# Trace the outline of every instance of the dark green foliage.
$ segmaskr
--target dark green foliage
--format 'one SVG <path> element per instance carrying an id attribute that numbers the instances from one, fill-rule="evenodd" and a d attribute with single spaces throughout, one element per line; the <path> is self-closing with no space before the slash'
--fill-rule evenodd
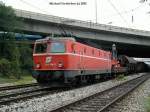
<path id="1" fill-rule="evenodd" d="M 0 60 L 0 73 L 4 76 L 9 76 L 11 69 L 11 62 L 8 60 L 4 58 L 3 58 L 1 59 Z"/>
<path id="2" fill-rule="evenodd" d="M 32 72 L 33 61 L 32 60 L 32 50 L 30 46 L 31 45 L 20 45 L 19 47 L 20 55 L 21 53 L 20 60 L 20 65 L 22 66 L 20 66 L 22 70 L 23 73 L 23 71 L 28 72 Z"/>
<path id="3" fill-rule="evenodd" d="M 10 31 L 8 32 L 13 31 L 16 29 L 16 28 L 22 24 L 20 21 L 20 19 L 16 17 L 15 13 L 12 7 L 8 6 L 4 6 L 6 5 L 2 3 L 0 3 L 0 30 L 3 31 L 8 31 L 6 32 Z"/>
<path id="4" fill-rule="evenodd" d="M 20 78 L 20 63 L 19 58 L 20 60 L 20 54 L 19 49 L 14 40 L 14 36 L 13 33 L 9 34 L 3 35 L 4 38 L 2 42 L 2 38 L 0 44 L 0 62 L 2 59 L 2 63 L 4 58 L 5 59 L 9 61 L 10 62 L 6 64 L 10 64 L 9 65 L 8 69 L 9 68 L 8 70 L 7 67 L 2 68 L 1 67 L 2 71 L 7 71 L 7 75 L 8 74 L 7 76 L 9 76 L 11 75 L 17 77 L 15 78 Z M 1 73 L 1 74 L 6 75 L 5 73 Z"/>
<path id="5" fill-rule="evenodd" d="M 125 75 L 124 74 L 120 74 L 118 75 L 117 75 L 116 79 L 119 80 L 125 80 Z"/>
<path id="6" fill-rule="evenodd" d="M 7 67 L 9 68 L 5 67 L 0 68 L 1 69 L 3 70 L 1 71 L 0 72 L 0 73 L 6 76 L 14 76 L 19 79 L 21 74 L 31 74 L 32 70 L 32 64 L 33 66 L 32 57 L 32 50 L 30 45 L 26 44 L 22 44 L 20 45 L 15 43 L 14 39 L 11 39 L 14 38 L 13 35 L 11 35 L 9 34 L 10 37 L 7 37 L 3 36 L 5 37 L 4 41 L 1 41 L 0 44 L 0 62 L 2 59 L 2 63 L 4 58 L 5 59 L 10 63 L 6 63 L 10 65 Z M 4 71 L 8 74 L 7 75 L 3 72 L 2 71 Z M 7 38 L 12 38 L 10 39 L 9 39 Z M 8 36 L 7 34 L 6 36 Z"/>
<path id="7" fill-rule="evenodd" d="M 15 60 L 11 62 L 11 66 L 12 72 L 11 70 L 11 75 L 17 78 L 18 79 L 20 79 L 21 75 L 20 77 L 21 73 L 20 64 L 19 60 L 15 59 L 17 60 Z"/>
<path id="8" fill-rule="evenodd" d="M 29 45 L 20 45 L 16 44 L 15 40 L 15 36 L 13 32 L 16 28 L 17 27 L 21 24 L 21 22 L 16 16 L 13 9 L 10 7 L 6 6 L 2 3 L 0 3 L 0 31 L 4 32 L 0 35 L 0 74 L 2 74 L 4 76 L 9 76 L 7 77 L 13 76 L 19 79 L 21 78 L 21 74 L 25 73 L 22 71 L 31 71 L 32 65 L 32 51 Z"/>
<path id="9" fill-rule="evenodd" d="M 26 44 L 20 44 L 20 45 L 15 43 L 14 38 L 14 34 L 10 33 L 12 34 L 6 34 L 6 36 L 3 35 L 4 37 L 3 41 L 0 42 L 0 62 L 1 60 L 1 59 L 5 59 L 9 61 L 9 69 L 6 68 L 8 67 L 1 68 L 0 69 L 4 69 L 1 71 L 7 71 L 7 75 L 0 71 L 1 74 L 8 76 L 14 76 L 19 79 L 21 74 L 31 74 L 32 70 L 32 64 L 33 66 L 32 57 L 32 50 L 30 45 Z M 8 37 L 9 36 L 11 37 Z"/>
<path id="10" fill-rule="evenodd" d="M 17 47 L 13 45 L 15 45 L 14 40 L 14 35 L 11 33 L 6 33 L 1 36 L 0 37 L 1 38 L 0 41 L 0 57 L 10 59 L 11 61 L 12 57 L 14 57 L 12 53 L 12 51 Z"/>

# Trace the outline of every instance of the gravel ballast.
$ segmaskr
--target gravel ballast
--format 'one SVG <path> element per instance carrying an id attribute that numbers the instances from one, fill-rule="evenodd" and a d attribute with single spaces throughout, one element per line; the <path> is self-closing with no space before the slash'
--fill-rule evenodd
<path id="1" fill-rule="evenodd" d="M 21 101 L 18 103 L 14 103 L 10 105 L 6 106 L 7 105 L 0 106 L 0 112 L 34 112 L 32 111 L 41 112 L 46 112 L 54 109 L 58 107 L 59 106 L 65 105 L 75 101 L 91 95 L 102 91 L 117 85 L 121 83 L 132 79 L 140 76 L 144 74 L 139 74 L 137 75 L 127 76 L 126 79 L 121 81 L 113 80 L 108 81 L 93 85 L 77 89 L 67 91 L 50 95 L 44 96 L 43 97 L 30 99 L 26 101 Z"/>
<path id="2" fill-rule="evenodd" d="M 11 86 L 13 86 L 13 84 L 9 83 L 3 83 L 5 84 L 0 84 L 0 87 Z"/>
<path id="3" fill-rule="evenodd" d="M 141 85 L 126 97 L 122 100 L 117 103 L 111 108 L 106 112 L 146 112 L 146 101 L 148 97 L 150 94 L 150 79 L 149 79 Z"/>

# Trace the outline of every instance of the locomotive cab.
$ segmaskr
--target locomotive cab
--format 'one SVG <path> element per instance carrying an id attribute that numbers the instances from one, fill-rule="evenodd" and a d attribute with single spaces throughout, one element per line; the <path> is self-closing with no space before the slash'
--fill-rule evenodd
<path id="1" fill-rule="evenodd" d="M 59 64 L 63 62 L 62 61 L 60 61 L 64 59 L 60 59 L 59 62 L 56 62 L 59 60 L 55 60 L 55 56 L 57 56 L 66 52 L 66 45 L 65 47 L 66 42 L 64 41 L 48 40 L 39 40 L 36 42 L 35 43 L 33 56 L 35 67 L 34 65 L 34 69 L 42 70 L 51 69 L 49 68 L 53 69 L 57 69 L 57 67 L 52 66 L 56 64 L 57 63 L 55 62 L 59 63 L 58 67 L 62 64 Z"/>
<path id="2" fill-rule="evenodd" d="M 61 41 L 52 41 L 48 40 L 46 41 L 37 41 L 35 44 L 34 50 L 34 54 L 45 53 L 64 53 L 65 51 L 65 42 Z"/>
<path id="3" fill-rule="evenodd" d="M 48 79 L 52 80 L 57 79 L 63 79 L 64 75 L 64 71 L 67 67 L 67 61 L 68 57 L 66 55 L 67 52 L 69 52 L 67 47 L 70 40 L 69 40 L 65 38 L 58 39 L 56 38 L 48 38 L 44 39 L 41 39 L 36 41 L 34 47 L 33 55 L 34 65 L 34 69 L 36 72 L 36 74 L 33 74 L 33 77 L 37 79 L 38 82 L 47 82 L 41 80 L 45 79 L 43 80 Z M 40 81 L 38 80 L 39 78 L 40 80 Z M 61 77 L 63 78 L 60 78 Z"/>

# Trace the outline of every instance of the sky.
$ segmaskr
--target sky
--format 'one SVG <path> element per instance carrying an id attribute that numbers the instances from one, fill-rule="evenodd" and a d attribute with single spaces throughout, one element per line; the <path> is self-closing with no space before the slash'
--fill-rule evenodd
<path id="1" fill-rule="evenodd" d="M 96 22 L 102 24 L 106 24 L 123 27 L 138 29 L 143 30 L 149 30 L 150 32 L 150 14 L 147 12 L 150 12 L 150 7 L 149 3 L 142 3 L 138 2 L 141 0 L 0 0 L 1 1 L 5 3 L 5 4 L 17 9 L 27 10 L 29 11 L 41 13 L 63 17 L 74 19 L 76 19 L 86 21 Z M 69 4 L 64 4 L 67 3 Z"/>

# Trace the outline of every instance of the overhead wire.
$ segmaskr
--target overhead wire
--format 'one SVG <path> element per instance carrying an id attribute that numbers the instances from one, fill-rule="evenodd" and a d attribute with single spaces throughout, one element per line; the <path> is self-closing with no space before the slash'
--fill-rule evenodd
<path id="1" fill-rule="evenodd" d="M 115 5 L 110 1 L 112 0 L 107 0 L 110 4 L 120 17 L 124 22 L 125 23 L 128 25 L 129 28 L 131 26 L 127 24 L 129 23 L 126 21 L 126 20 L 118 10 Z"/>
<path id="2" fill-rule="evenodd" d="M 120 12 L 122 15 L 127 14 L 138 10 L 144 5 L 142 4 L 132 9 L 128 10 L 127 10 Z M 110 15 L 110 18 L 112 16 L 119 15 L 117 14 L 114 14 Z"/>
<path id="3" fill-rule="evenodd" d="M 123 15 L 135 12 L 139 10 L 143 7 L 145 7 L 143 6 L 147 4 L 142 3 L 141 4 L 134 8 L 127 10 L 121 11 L 119 12 Z M 112 15 L 108 15 L 105 17 L 103 18 L 111 18 L 115 16 L 118 16 L 118 14 L 110 14 Z M 108 22 L 107 24 L 112 24 L 112 22 Z M 133 26 L 132 25 L 132 27 L 133 27 Z"/>
<path id="4" fill-rule="evenodd" d="M 47 14 L 48 13 L 50 13 L 34 5 L 29 3 L 29 2 L 24 1 L 26 0 L 20 0 L 21 2 L 33 8 L 38 9 L 38 10 L 43 12 Z"/>
<path id="5" fill-rule="evenodd" d="M 50 12 L 45 11 L 42 9 L 38 7 L 27 2 L 23 0 L 20 0 L 21 2 L 26 4 L 41 11 L 47 14 L 48 13 Z M 60 34 L 68 35 L 67 34 L 64 28 L 62 28 L 64 27 L 60 25 L 56 26 L 62 30 L 64 32 Z"/>
<path id="6" fill-rule="evenodd" d="M 135 11 L 142 7 L 144 5 L 142 4 L 134 8 L 127 11 L 120 12 L 123 13 L 129 13 L 133 11 Z"/>

